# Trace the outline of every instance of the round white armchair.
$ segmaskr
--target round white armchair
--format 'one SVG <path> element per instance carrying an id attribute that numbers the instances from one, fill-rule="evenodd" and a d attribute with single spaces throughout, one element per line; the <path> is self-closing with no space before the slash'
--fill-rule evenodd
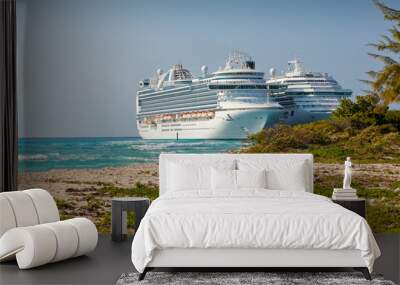
<path id="1" fill-rule="evenodd" d="M 8 192 L 0 193 L 0 261 L 4 261 L 16 258 L 18 265 L 20 269 L 26 269 L 83 255 L 92 251 L 96 248 L 98 237 L 97 229 L 91 221 L 85 218 L 76 218 L 63 221 L 59 221 L 59 213 L 55 202 L 51 195 L 46 191 L 42 189 L 29 189 L 31 190 Z"/>

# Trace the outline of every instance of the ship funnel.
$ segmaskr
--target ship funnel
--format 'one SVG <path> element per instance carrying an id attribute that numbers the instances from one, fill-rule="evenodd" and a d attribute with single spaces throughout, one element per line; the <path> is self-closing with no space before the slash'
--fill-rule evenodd
<path id="1" fill-rule="evenodd" d="M 249 69 L 254 70 L 255 68 L 255 62 L 253 60 L 249 60 L 245 62 L 245 66 Z"/>

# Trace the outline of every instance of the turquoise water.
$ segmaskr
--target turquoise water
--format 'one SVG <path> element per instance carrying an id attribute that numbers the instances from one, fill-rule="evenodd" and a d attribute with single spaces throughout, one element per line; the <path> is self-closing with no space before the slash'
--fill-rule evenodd
<path id="1" fill-rule="evenodd" d="M 74 169 L 91 168 L 116 167 L 144 163 L 158 162 L 158 157 L 161 152 L 172 153 L 212 153 L 225 152 L 239 148 L 244 145 L 245 141 L 235 140 L 181 140 L 177 141 L 169 140 L 143 140 L 139 138 L 35 138 L 19 139 L 19 171 L 44 171 L 52 169 Z"/>

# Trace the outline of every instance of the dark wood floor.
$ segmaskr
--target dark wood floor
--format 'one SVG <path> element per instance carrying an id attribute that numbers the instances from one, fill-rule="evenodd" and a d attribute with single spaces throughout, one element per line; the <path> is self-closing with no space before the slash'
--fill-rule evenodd
<path id="1" fill-rule="evenodd" d="M 130 258 L 132 239 L 118 243 L 112 242 L 110 236 L 106 235 L 100 235 L 98 245 L 95 251 L 91 253 L 87 256 L 83 256 L 27 270 L 18 270 L 16 262 L 11 262 L 0 264 L 0 285 L 19 284 L 111 284 L 115 284 L 122 273 L 135 271 Z"/>
<path id="2" fill-rule="evenodd" d="M 4 263 L 0 265 L 0 285 L 19 284 L 115 284 L 119 277 L 122 273 L 134 271 L 130 256 L 131 238 L 121 243 L 115 243 L 111 241 L 110 236 L 100 235 L 99 242 L 96 250 L 87 256 L 80 257 L 28 270 L 19 270 L 15 262 Z M 399 285 L 400 279 L 400 234 L 378 234 L 376 238 L 382 252 L 382 256 L 376 261 L 374 271 L 383 274 L 385 278 L 393 281 Z"/>

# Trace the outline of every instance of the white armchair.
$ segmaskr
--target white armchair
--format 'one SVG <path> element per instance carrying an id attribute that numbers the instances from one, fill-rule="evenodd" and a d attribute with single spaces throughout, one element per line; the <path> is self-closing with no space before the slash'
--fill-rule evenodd
<path id="1" fill-rule="evenodd" d="M 98 238 L 98 233 L 94 224 L 89 220 L 85 218 L 76 218 L 63 221 L 60 221 L 58 210 L 55 202 L 53 198 L 46 190 L 40 189 L 29 189 L 31 190 L 8 192 L 0 193 L 0 262 L 16 258 L 18 265 L 20 269 L 26 269 L 83 255 L 95 249 Z"/>

